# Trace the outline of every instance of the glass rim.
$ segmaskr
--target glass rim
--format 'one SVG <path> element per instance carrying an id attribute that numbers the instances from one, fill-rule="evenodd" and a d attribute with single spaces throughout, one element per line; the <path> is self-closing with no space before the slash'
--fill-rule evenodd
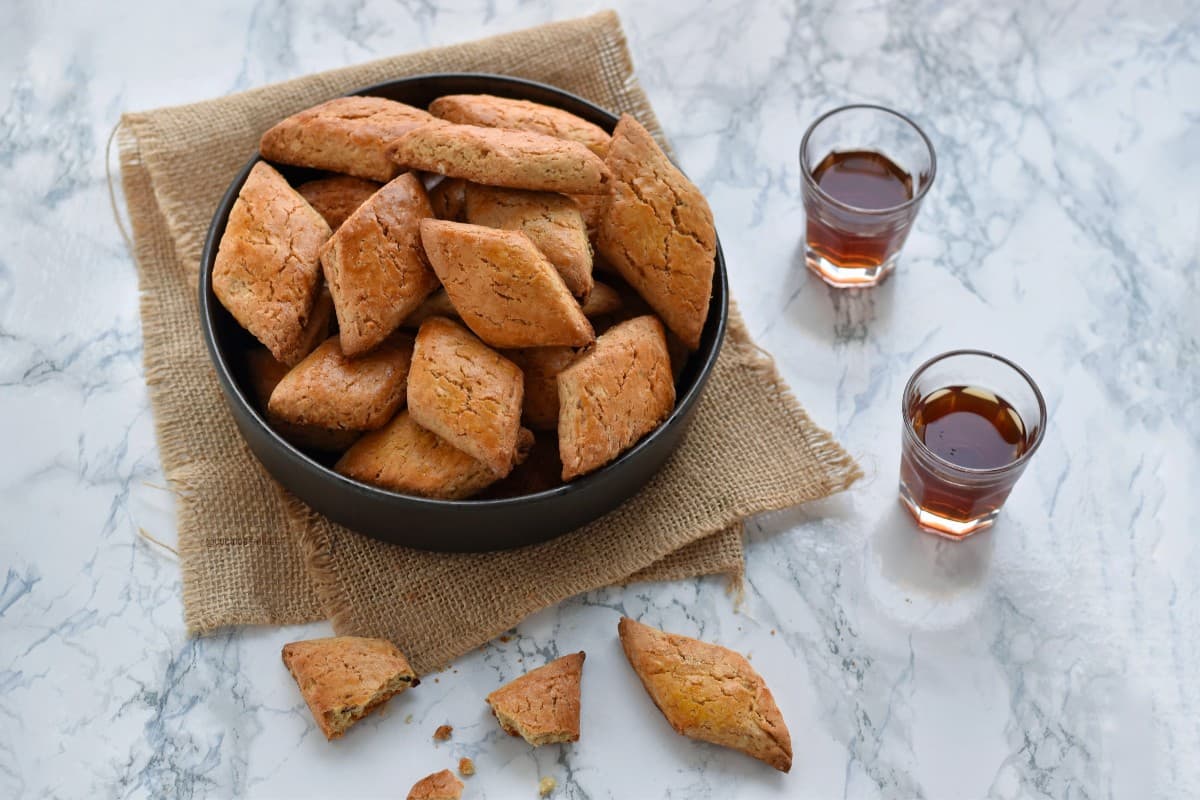
<path id="1" fill-rule="evenodd" d="M 901 410 L 905 435 L 921 454 L 931 459 L 939 465 L 963 474 L 973 476 L 998 476 L 1024 465 L 1041 444 L 1046 428 L 1047 412 L 1045 402 L 1039 387 L 1028 372 L 1010 360 L 992 352 L 978 349 L 957 349 L 933 356 L 918 367 L 906 383 L 901 400 Z M 949 358 L 962 355 L 979 356 L 999 361 L 1020 375 L 1031 389 L 1037 401 L 1039 416 L 1035 437 L 1019 457 L 1002 466 L 989 468 L 974 468 L 961 466 L 941 457 L 925 444 L 915 433 L 908 411 L 906 400 L 921 375 L 933 365 Z"/>
<path id="2" fill-rule="evenodd" d="M 806 183 L 815 190 L 821 198 L 838 208 L 859 214 L 876 215 L 887 215 L 919 204 L 933 183 L 937 172 L 937 163 L 936 154 L 931 141 L 920 126 L 907 116 L 897 111 L 880 105 L 859 103 L 841 106 L 825 112 L 819 116 L 809 125 L 802 138 L 799 152 L 802 175 Z M 918 133 L 925 144 L 930 158 L 930 167 L 927 180 L 917 193 L 911 198 L 903 203 L 883 209 L 867 209 L 842 202 L 822 189 L 813 176 L 805 155 L 810 137 L 817 126 L 834 115 L 844 111 L 865 109 L 883 112 L 898 118 Z"/>

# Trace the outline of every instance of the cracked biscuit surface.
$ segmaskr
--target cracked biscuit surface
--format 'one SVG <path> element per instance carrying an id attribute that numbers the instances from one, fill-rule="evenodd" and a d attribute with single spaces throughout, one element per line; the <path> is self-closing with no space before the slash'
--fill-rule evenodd
<path id="1" fill-rule="evenodd" d="M 583 346 L 595 339 L 592 327 L 556 270 L 525 234 L 448 221 L 426 220 L 421 223 L 421 236 L 427 256 L 459 316 L 474 333 L 492 347 L 509 348 L 552 346 Z"/>
<path id="2" fill-rule="evenodd" d="M 333 99 L 288 117 L 264 133 L 260 141 L 260 152 L 264 158 L 281 163 L 326 170 L 381 182 L 391 181 L 401 170 L 388 154 L 388 146 L 407 131 L 435 119 L 426 111 L 380 97 L 354 96 Z"/>
<path id="3" fill-rule="evenodd" d="M 350 176 L 341 175 L 311 180 L 297 186 L 297 190 L 325 220 L 333 230 L 337 229 L 349 216 L 381 187 L 380 183 Z"/>
<path id="4" fill-rule="evenodd" d="M 382 429 L 365 434 L 337 462 L 335 470 L 348 477 L 389 490 L 430 498 L 455 500 L 468 498 L 495 482 L 498 478 L 491 468 L 470 456 L 416 423 L 405 409 Z M 517 464 L 523 462 L 534 442 L 532 432 L 522 428 L 519 432 L 516 451 L 512 461 Z"/>
<path id="5" fill-rule="evenodd" d="M 772 695 L 762 679 L 743 656 L 727 648 L 659 630 L 624 617 L 619 621 L 618 632 L 626 657 L 653 701 L 673 728 L 682 735 L 738 750 L 787 773 L 793 760 L 790 735 Z"/>
<path id="6" fill-rule="evenodd" d="M 583 194 L 603 193 L 608 190 L 609 172 L 603 160 L 579 143 L 530 132 L 456 124 L 439 120 L 406 132 L 390 148 L 391 157 L 401 166 L 484 184 L 511 188 Z"/>
<path id="7" fill-rule="evenodd" d="M 413 786 L 407 796 L 407 800 L 460 800 L 465 785 L 448 768 L 432 774 L 420 780 Z M 465 772 L 463 774 L 474 774 Z"/>
<path id="8" fill-rule="evenodd" d="M 697 349 L 709 306 L 715 262 L 716 238 L 711 210 L 701 192 L 673 165 L 647 131 L 629 115 L 623 115 L 616 128 L 606 161 L 613 175 L 611 198 L 600 216 L 596 245 L 601 254 L 642 296 L 691 350 Z"/>
<path id="9" fill-rule="evenodd" d="M 246 372 L 255 400 L 256 407 L 261 411 L 270 426 L 282 437 L 297 447 L 328 452 L 340 452 L 352 445 L 361 432 L 351 430 L 328 430 L 314 426 L 294 425 L 269 412 L 269 400 L 274 390 L 292 368 L 276 360 L 266 348 L 254 348 L 246 353 Z"/>
<path id="10" fill-rule="evenodd" d="M 305 331 L 318 293 L 320 273 L 319 251 L 330 235 L 329 225 L 270 165 L 260 161 L 254 165 L 234 202 L 213 264 L 212 289 L 223 306 L 280 361 L 291 366 L 304 357 L 311 342 Z"/>
<path id="11" fill-rule="evenodd" d="M 534 192 L 468 184 L 466 188 L 466 223 L 524 232 L 556 269 L 573 295 L 584 300 L 589 296 L 594 284 L 592 276 L 592 254 L 585 224 L 578 205 L 566 195 L 549 192 Z"/>
<path id="12" fill-rule="evenodd" d="M 523 392 L 522 372 L 519 367 L 490 348 L 459 324 L 441 317 L 434 317 L 423 323 L 417 335 L 408 387 L 408 408 L 416 422 L 475 459 L 485 464 L 500 478 L 512 471 L 520 426 Z"/>
<path id="13" fill-rule="evenodd" d="M 367 355 L 353 359 L 347 357 L 342 350 L 339 337 L 335 335 L 324 342 L 285 376 L 271 394 L 268 407 L 272 416 L 294 425 L 319 428 L 331 431 L 363 431 L 377 429 L 386 424 L 404 404 L 413 349 L 413 338 L 406 334 L 395 334 Z"/>
<path id="14" fill-rule="evenodd" d="M 581 691 L 582 668 L 586 655 L 583 651 L 562 657 L 531 671 L 489 694 L 486 700 L 502 728 L 511 736 L 522 736 L 530 745 L 539 746 L 544 744 L 579 741 L 580 733 Z"/>
<path id="15" fill-rule="evenodd" d="M 564 110 L 525 100 L 498 97 L 484 94 L 470 95 L 447 95 L 434 100 L 429 107 L 430 114 L 451 122 L 497 128 L 522 130 L 579 142 L 602 158 L 606 155 L 610 138 L 609 134 L 598 126 Z"/>
<path id="16" fill-rule="evenodd" d="M 385 640 L 350 636 L 343 636 L 292 642 L 282 648 L 282 660 L 293 676 L 317 724 L 328 739 L 338 738 L 352 725 L 397 694 L 420 683 L 404 656 L 392 643 Z"/>
<path id="17" fill-rule="evenodd" d="M 380 343 L 437 288 L 438 282 L 427 261 L 420 239 L 419 223 L 434 214 L 422 184 L 414 174 L 406 173 L 387 184 L 364 203 L 341 225 L 322 250 L 321 261 L 335 305 L 343 351 L 350 356 L 362 354 Z"/>
<path id="18" fill-rule="evenodd" d="M 658 318 L 648 315 L 632 319 L 615 326 L 598 338 L 594 346 L 558 374 L 559 413 L 558 430 L 563 480 L 570 480 L 607 464 L 664 421 L 674 408 L 675 390 L 664 332 Z"/>

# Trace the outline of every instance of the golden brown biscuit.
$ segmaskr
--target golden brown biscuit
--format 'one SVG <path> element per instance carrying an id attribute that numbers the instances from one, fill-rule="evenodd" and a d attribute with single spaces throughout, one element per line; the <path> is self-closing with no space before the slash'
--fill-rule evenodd
<path id="1" fill-rule="evenodd" d="M 646 130 L 629 115 L 623 115 L 615 131 L 606 163 L 613 173 L 613 194 L 601 217 L 597 240 L 598 250 L 648 302 L 690 349 L 696 350 L 707 315 L 712 286 L 716 240 L 712 214 L 702 193 L 673 165 Z"/>
<path id="2" fill-rule="evenodd" d="M 429 112 L 435 116 L 454 123 L 527 131 L 579 142 L 602 158 L 606 155 L 610 137 L 602 128 L 564 110 L 529 101 L 479 94 L 475 95 L 447 95 L 434 100 L 429 107 Z"/>
<path id="3" fill-rule="evenodd" d="M 609 192 L 595 194 L 575 194 L 570 196 L 579 208 L 591 243 L 595 243 L 602 215 L 611 196 Z"/>
<path id="4" fill-rule="evenodd" d="M 763 680 L 743 656 L 726 648 L 687 637 L 663 632 L 623 616 L 618 627 L 621 643 L 627 658 L 654 703 L 677 732 L 689 737 L 735 749 L 762 761 L 783 772 L 789 772 L 792 761 L 792 746 L 789 732 L 770 691 Z"/>
<path id="5" fill-rule="evenodd" d="M 558 431 L 564 481 L 590 472 L 610 462 L 667 418 L 674 407 L 675 391 L 662 323 L 652 316 L 643 316 L 621 323 L 598 338 L 594 346 L 557 375 L 560 404 Z"/>
<path id="6" fill-rule="evenodd" d="M 521 369 L 524 380 L 524 395 L 522 419 L 525 425 L 535 430 L 557 430 L 559 402 L 557 375 L 575 360 L 577 353 L 573 347 L 544 347 L 539 348 L 526 348 L 503 351 L 503 355 L 511 360 Z"/>
<path id="7" fill-rule="evenodd" d="M 445 221 L 425 220 L 421 225 L 421 235 L 429 261 L 462 319 L 483 341 L 494 347 L 583 346 L 595 339 L 591 326 L 558 273 L 525 234 Z"/>
<path id="8" fill-rule="evenodd" d="M 299 185 L 297 190 L 322 216 L 333 230 L 337 229 L 349 216 L 381 187 L 379 183 L 359 178 L 343 175 L 311 180 Z"/>
<path id="9" fill-rule="evenodd" d="M 606 284 L 598 282 L 594 284 L 593 289 L 581 306 L 582 311 L 589 319 L 614 313 L 620 310 L 623 304 L 620 294 L 614 289 Z"/>
<path id="10" fill-rule="evenodd" d="M 343 353 L 338 335 L 331 337 L 289 372 L 271 394 L 268 409 L 273 416 L 291 424 L 337 431 L 362 431 L 378 429 L 387 423 L 404 404 L 413 349 L 413 338 L 406 334 L 395 334 L 367 355 L 352 360 Z"/>
<path id="11" fill-rule="evenodd" d="M 260 151 L 264 158 L 281 163 L 321 169 L 382 182 L 391 181 L 401 171 L 388 154 L 387 147 L 404 132 L 435 119 L 425 111 L 384 98 L 355 96 L 334 99 L 292 115 L 265 132 L 260 140 Z"/>
<path id="12" fill-rule="evenodd" d="M 291 369 L 277 360 L 264 348 L 255 348 L 246 353 L 246 369 L 256 406 L 264 416 L 270 426 L 286 440 L 300 448 L 339 453 L 349 447 L 360 435 L 359 431 L 343 430 L 327 430 L 315 427 L 294 425 L 283 420 L 270 412 L 268 406 L 271 394 Z"/>
<path id="13" fill-rule="evenodd" d="M 384 428 L 364 435 L 342 457 L 335 466 L 335 470 L 353 479 L 398 492 L 431 498 L 455 500 L 468 498 L 496 481 L 496 474 L 488 467 L 417 424 L 406 409 L 401 412 Z M 521 463 L 534 442 L 532 432 L 521 428 L 514 462 Z"/>
<path id="14" fill-rule="evenodd" d="M 282 660 L 293 676 L 318 726 L 329 740 L 339 737 L 352 725 L 392 697 L 420 683 L 401 651 L 390 642 L 379 639 L 344 636 L 292 642 L 282 648 Z"/>
<path id="15" fill-rule="evenodd" d="M 465 785 L 448 769 L 424 777 L 414 785 L 407 796 L 407 800 L 460 800 Z"/>
<path id="16" fill-rule="evenodd" d="M 427 297 L 425 301 L 406 317 L 402 325 L 405 328 L 416 330 L 429 318 L 438 316 L 456 320 L 459 316 L 457 312 L 444 289 L 440 289 Z"/>
<path id="17" fill-rule="evenodd" d="M 477 183 L 512 188 L 588 194 L 608 191 L 609 174 L 603 160 L 579 143 L 534 133 L 466 125 L 438 121 L 414 129 L 400 137 L 389 149 L 393 159 L 403 167 L 464 179 Z"/>
<path id="18" fill-rule="evenodd" d="M 581 680 L 585 653 L 581 651 L 552 661 L 519 677 L 488 695 L 486 699 L 501 727 L 511 736 L 520 736 L 531 745 L 538 746 L 545 744 L 578 741 L 580 736 Z"/>
<path id="19" fill-rule="evenodd" d="M 442 178 L 428 193 L 435 216 L 439 219 L 455 221 L 464 221 L 466 199 L 465 192 L 467 181 L 455 178 Z"/>
<path id="20" fill-rule="evenodd" d="M 466 221 L 472 224 L 524 232 L 557 270 L 574 296 L 586 300 L 593 288 L 591 248 L 582 216 L 576 203 L 565 195 L 548 192 L 533 192 L 470 184 L 466 188 Z"/>
<path id="21" fill-rule="evenodd" d="M 437 288 L 437 278 L 429 267 L 420 241 L 419 222 L 432 217 L 433 213 L 421 182 L 409 172 L 385 185 L 346 220 L 321 251 L 321 261 L 334 301 L 343 351 L 350 356 L 357 356 L 378 345 Z"/>
<path id="22" fill-rule="evenodd" d="M 493 470 L 498 477 L 505 477 L 513 467 L 521 415 L 523 384 L 520 368 L 481 342 L 464 327 L 445 318 L 435 317 L 424 322 L 417 335 L 408 387 L 409 411 L 416 422 Z"/>
<path id="23" fill-rule="evenodd" d="M 322 217 L 269 165 L 258 161 L 251 170 L 231 210 L 213 266 L 212 289 L 224 307 L 282 363 L 295 365 L 306 353 L 306 327 L 318 293 L 320 273 L 319 251 L 332 232 Z"/>

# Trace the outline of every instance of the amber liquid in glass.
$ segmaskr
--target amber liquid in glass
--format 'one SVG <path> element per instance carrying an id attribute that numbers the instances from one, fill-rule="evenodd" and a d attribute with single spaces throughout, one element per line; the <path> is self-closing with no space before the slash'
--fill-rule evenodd
<path id="1" fill-rule="evenodd" d="M 845 205 L 870 211 L 881 211 L 901 205 L 913 197 L 913 177 L 880 152 L 860 150 L 830 153 L 812 171 L 813 178 L 822 191 Z M 851 233 L 830 227 L 816 215 L 809 213 L 807 235 L 809 246 L 835 263 L 845 266 L 875 267 L 883 263 L 897 248 L 897 230 L 886 229 L 872 233 Z"/>
<path id="2" fill-rule="evenodd" d="M 913 432 L 938 457 L 959 467 L 985 470 L 1003 467 L 1019 458 L 1027 448 L 1027 437 L 1024 422 L 1013 407 L 1001 397 L 985 389 L 959 385 L 940 389 L 929 394 L 910 410 Z M 941 480 L 917 460 L 905 458 L 902 462 L 903 478 L 916 495 L 914 499 L 922 509 L 952 519 L 967 519 L 996 510 L 1002 505 L 1011 488 L 1011 483 L 987 488 L 955 485 Z"/>

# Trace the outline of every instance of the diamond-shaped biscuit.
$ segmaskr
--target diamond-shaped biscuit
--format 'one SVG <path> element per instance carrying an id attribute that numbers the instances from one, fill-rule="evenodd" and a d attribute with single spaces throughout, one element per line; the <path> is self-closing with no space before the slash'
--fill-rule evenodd
<path id="1" fill-rule="evenodd" d="M 343 349 L 347 355 L 356 356 L 378 345 L 437 287 L 437 278 L 429 267 L 420 239 L 419 222 L 434 215 L 423 186 L 414 174 L 406 173 L 387 184 L 364 203 L 340 226 L 321 252 L 321 260 L 336 310 Z"/>
<path id="2" fill-rule="evenodd" d="M 321 169 L 382 182 L 392 180 L 401 170 L 388 154 L 388 146 L 405 132 L 435 119 L 420 109 L 380 97 L 353 96 L 333 99 L 288 117 L 264 133 L 260 142 L 260 151 L 264 158 L 281 163 Z"/>
<path id="3" fill-rule="evenodd" d="M 259 161 L 251 170 L 231 210 L 214 263 L 211 287 L 225 308 L 281 362 L 293 365 L 307 354 L 306 328 L 318 293 L 320 273 L 319 251 L 330 235 L 329 225 L 270 165 Z"/>
<path id="4" fill-rule="evenodd" d="M 608 192 L 609 172 L 603 160 L 585 146 L 577 142 L 524 131 L 455 124 L 437 120 L 404 133 L 390 148 L 391 158 L 404 167 L 485 184 L 512 188 L 585 194 Z"/>
<path id="5" fill-rule="evenodd" d="M 613 175 L 612 195 L 601 216 L 596 248 L 645 299 L 691 350 L 698 348 L 711 297 L 716 239 L 711 210 L 701 192 L 673 165 L 647 131 L 629 115 L 624 115 L 616 127 L 606 161 Z"/>
<path id="6" fill-rule="evenodd" d="M 595 339 L 592 327 L 556 270 L 525 234 L 448 221 L 426 220 L 421 223 L 421 236 L 429 261 L 462 319 L 472 331 L 492 347 L 503 348 L 547 346 L 583 346 Z"/>
<path id="7" fill-rule="evenodd" d="M 435 99 L 429 106 L 429 113 L 455 123 L 528 131 L 579 142 L 602 158 L 606 155 L 610 135 L 598 126 L 564 110 L 530 101 L 479 94 L 475 95 L 448 95 Z"/>
<path id="8" fill-rule="evenodd" d="M 404 409 L 383 429 L 365 434 L 345 453 L 335 466 L 336 471 L 353 479 L 397 492 L 431 498 L 456 500 L 468 498 L 495 482 L 498 476 L 488 467 L 416 423 L 409 412 Z M 523 462 L 534 440 L 532 432 L 521 428 L 514 463 Z"/>
<path id="9" fill-rule="evenodd" d="M 268 410 L 270 395 L 291 369 L 277 360 L 264 348 L 253 348 L 246 353 L 246 372 L 255 400 L 256 407 L 262 412 L 270 426 L 285 439 L 298 447 L 326 452 L 341 452 L 348 448 L 360 435 L 360 431 L 346 430 L 331 430 L 310 426 L 297 425 L 284 421 Z"/>
<path id="10" fill-rule="evenodd" d="M 525 674 L 489 694 L 486 700 L 502 728 L 511 736 L 520 736 L 533 746 L 546 744 L 578 741 L 580 736 L 581 682 L 585 653 L 581 651 L 557 659 Z"/>
<path id="11" fill-rule="evenodd" d="M 662 631 L 623 617 L 618 625 L 619 637 L 626 656 L 653 701 L 673 728 L 682 735 L 741 751 L 783 772 L 789 772 L 793 757 L 790 734 L 774 699 L 762 678 L 742 655 L 721 646 Z"/>
<path id="12" fill-rule="evenodd" d="M 413 350 L 413 338 L 406 334 L 396 334 L 366 355 L 352 359 L 343 354 L 338 335 L 329 338 L 284 377 L 272 392 L 268 407 L 271 416 L 295 425 L 310 426 L 333 431 L 362 431 L 378 429 L 387 423 L 406 400 L 407 381 Z"/>
<path id="13" fill-rule="evenodd" d="M 594 346 L 557 375 L 560 404 L 558 427 L 564 481 L 592 471 L 613 460 L 666 419 L 674 407 L 675 391 L 667 345 L 662 325 L 655 316 L 641 316 L 617 325 L 598 338 Z"/>
<path id="14" fill-rule="evenodd" d="M 593 288 L 592 267 L 592 252 L 583 218 L 578 205 L 566 195 L 549 192 L 534 192 L 468 184 L 466 188 L 466 221 L 472 224 L 523 232 L 556 268 L 573 295 L 586 300 Z"/>
<path id="15" fill-rule="evenodd" d="M 409 411 L 416 422 L 489 467 L 500 477 L 507 475 L 513 467 L 521 416 L 523 385 L 521 369 L 484 344 L 460 324 L 435 316 L 424 323 L 417 334 L 408 386 Z"/>
<path id="16" fill-rule="evenodd" d="M 293 642 L 285 645 L 282 650 L 283 662 L 294 677 L 315 721 L 329 740 L 340 737 L 347 729 L 393 696 L 419 684 L 419 680 L 402 653 L 390 642 L 379 639 L 344 636 Z"/>

